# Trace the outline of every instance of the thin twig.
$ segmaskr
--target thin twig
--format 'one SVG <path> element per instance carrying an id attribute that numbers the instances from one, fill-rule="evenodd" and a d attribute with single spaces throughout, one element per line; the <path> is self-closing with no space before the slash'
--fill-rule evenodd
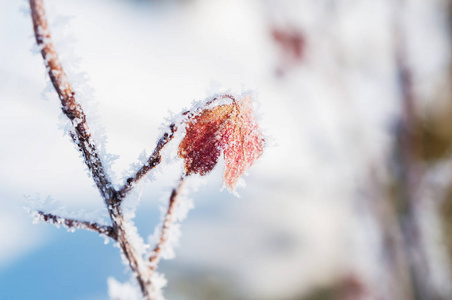
<path id="1" fill-rule="evenodd" d="M 206 102 L 204 107 L 206 107 L 217 101 L 221 99 L 228 98 L 232 100 L 233 102 L 237 102 L 236 98 L 233 96 L 229 94 L 223 94 L 210 100 Z M 187 116 L 188 114 L 188 118 L 192 117 L 192 116 L 197 114 L 200 110 L 205 109 L 203 108 L 199 107 L 193 111 L 191 111 L 189 110 L 182 113 L 183 116 Z"/>
<path id="2" fill-rule="evenodd" d="M 151 274 L 155 271 L 159 262 L 161 258 L 161 252 L 169 237 L 171 228 L 174 223 L 176 209 L 180 201 L 180 195 L 182 191 L 185 182 L 183 177 L 181 177 L 178 184 L 176 188 L 174 188 L 171 194 L 169 201 L 168 209 L 165 218 L 163 222 L 159 240 L 154 249 L 149 259 Z"/>
<path id="3" fill-rule="evenodd" d="M 220 99 L 227 98 L 231 99 L 233 102 L 237 102 L 236 98 L 233 96 L 229 94 L 224 94 L 214 98 L 206 103 L 206 105 L 209 105 L 216 101 Z"/>
<path id="4" fill-rule="evenodd" d="M 100 225 L 94 222 L 82 221 L 74 219 L 61 217 L 53 214 L 47 213 L 40 211 L 36 211 L 35 213 L 41 221 L 49 223 L 55 225 L 61 225 L 67 228 L 72 229 L 83 229 L 87 230 L 94 231 L 102 235 L 105 235 L 115 240 L 117 239 L 117 235 L 112 226 L 104 225 Z"/>
<path id="5" fill-rule="evenodd" d="M 169 126 L 170 130 L 169 134 L 166 132 L 160 139 L 157 144 L 152 154 L 148 159 L 146 163 L 139 169 L 135 175 L 127 179 L 124 185 L 118 192 L 118 196 L 117 196 L 120 201 L 126 197 L 126 196 L 138 181 L 143 178 L 146 174 L 157 166 L 161 161 L 161 151 L 166 145 L 169 142 L 174 138 L 174 134 L 178 130 L 174 123 Z"/>

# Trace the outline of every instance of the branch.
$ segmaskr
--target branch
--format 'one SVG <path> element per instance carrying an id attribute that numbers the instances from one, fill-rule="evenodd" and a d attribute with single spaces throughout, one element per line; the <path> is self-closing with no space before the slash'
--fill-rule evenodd
<path id="1" fill-rule="evenodd" d="M 124 255 L 129 263 L 131 270 L 135 277 L 138 282 L 141 291 L 143 295 L 143 299 L 152 300 L 151 295 L 151 290 L 152 286 L 151 277 L 149 271 L 143 258 L 138 252 L 136 248 L 132 244 L 133 239 L 131 239 L 127 230 L 131 225 L 127 223 L 122 212 L 121 207 L 118 205 L 112 207 L 111 211 L 111 216 L 114 228 L 118 235 L 117 240 L 121 250 Z"/>
<path id="2" fill-rule="evenodd" d="M 179 203 L 180 198 L 179 196 L 181 193 L 185 182 L 183 177 L 181 177 L 178 184 L 176 188 L 174 188 L 170 196 L 168 208 L 162 227 L 159 240 L 154 249 L 149 259 L 150 265 L 151 274 L 154 273 L 161 258 L 161 252 L 164 246 L 168 240 L 171 229 L 171 227 L 174 223 L 175 216 L 174 214 L 177 207 Z"/>
<path id="3" fill-rule="evenodd" d="M 233 96 L 229 94 L 224 94 L 214 98 L 206 103 L 206 106 L 209 105 L 214 102 L 220 99 L 227 98 L 231 99 L 233 102 L 237 102 L 236 98 Z"/>
<path id="4" fill-rule="evenodd" d="M 103 165 L 99 157 L 95 143 L 92 141 L 85 115 L 80 104 L 75 100 L 75 94 L 63 69 L 57 53 L 52 41 L 48 25 L 44 8 L 43 0 L 30 0 L 31 12 L 34 32 L 37 44 L 40 49 L 51 81 L 60 99 L 63 113 L 69 118 L 75 131 L 71 132 L 71 136 L 83 155 L 85 163 L 90 171 L 98 189 L 105 200 L 108 204 L 113 204 L 113 200 L 115 192 L 113 188 L 111 188 L 111 184 L 105 173 Z"/>
<path id="5" fill-rule="evenodd" d="M 404 239 L 405 249 L 409 262 L 409 269 L 413 291 L 413 297 L 417 299 L 435 299 L 440 298 L 430 282 L 431 276 L 430 264 L 428 260 L 427 252 L 425 248 L 421 222 L 419 221 L 420 197 L 420 184 L 424 174 L 422 158 L 423 143 L 421 134 L 420 121 L 416 111 L 418 102 L 413 79 L 413 70 L 407 58 L 408 54 L 406 42 L 406 34 L 403 29 L 399 15 L 395 24 L 395 57 L 399 80 L 401 104 L 401 115 L 399 125 L 397 129 L 396 160 L 399 168 L 397 182 L 399 190 L 396 195 L 400 226 Z M 403 11 L 404 0 L 399 0 L 399 11 Z"/>
<path id="6" fill-rule="evenodd" d="M 148 159 L 146 163 L 140 168 L 134 176 L 127 178 L 126 182 L 122 188 L 118 192 L 118 196 L 117 196 L 120 201 L 124 199 L 128 193 L 132 190 L 135 184 L 141 179 L 150 171 L 156 167 L 161 161 L 161 156 L 160 152 L 166 145 L 169 142 L 174 138 L 174 134 L 178 130 L 174 123 L 169 126 L 170 130 L 170 133 L 166 133 L 161 137 L 156 146 L 152 154 Z"/>
<path id="7" fill-rule="evenodd" d="M 61 103 L 63 112 L 70 120 L 74 128 L 70 135 L 84 157 L 84 161 L 91 173 L 97 187 L 107 207 L 112 223 L 112 227 L 121 250 L 129 262 L 129 266 L 136 277 L 144 297 L 151 300 L 148 288 L 150 285 L 150 278 L 144 260 L 130 242 L 130 238 L 120 205 L 121 199 L 106 175 L 104 167 L 101 161 L 95 144 L 90 137 L 89 128 L 87 124 L 86 117 L 80 105 L 75 99 L 75 94 L 61 65 L 55 48 L 52 42 L 45 13 L 43 0 L 29 0 L 30 4 L 34 32 L 37 44 L 41 49 L 41 53 L 48 71 L 49 76 L 55 89 L 59 96 Z"/>
<path id="8" fill-rule="evenodd" d="M 57 225 L 61 225 L 67 228 L 72 229 L 83 229 L 97 232 L 102 235 L 105 235 L 117 241 L 117 236 L 112 226 L 100 225 L 94 222 L 82 221 L 74 219 L 65 218 L 52 214 L 39 211 L 34 212 L 35 216 L 39 218 L 39 220 L 50 224 Z"/>

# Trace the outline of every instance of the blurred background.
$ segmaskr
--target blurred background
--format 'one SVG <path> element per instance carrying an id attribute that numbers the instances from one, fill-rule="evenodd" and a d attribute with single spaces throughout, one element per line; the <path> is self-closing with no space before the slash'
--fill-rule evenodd
<path id="1" fill-rule="evenodd" d="M 166 117 L 190 107 L 192 100 L 201 100 L 221 92 L 252 94 L 268 144 L 264 154 L 245 177 L 247 186 L 238 190 L 240 198 L 221 190 L 221 164 L 207 178 L 193 180 L 190 195 L 196 205 L 184 222 L 175 260 L 163 261 L 158 268 L 169 281 L 164 293 L 167 299 L 248 299 L 271 300 L 320 299 L 452 299 L 451 263 L 452 247 L 452 140 L 451 29 L 450 0 L 151 0 L 46 0 L 46 5 L 52 34 L 61 59 L 89 118 L 92 129 L 100 136 L 106 135 L 106 151 L 117 156 L 111 171 L 119 184 L 143 151 L 152 151 Z M 108 299 L 107 277 L 126 282 L 130 275 L 119 254 L 119 249 L 94 233 L 82 231 L 71 233 L 47 224 L 34 224 L 24 208 L 51 198 L 70 214 L 82 214 L 87 218 L 108 220 L 103 203 L 77 151 L 62 128 L 66 124 L 35 45 L 27 1 L 0 1 L 0 299 Z M 134 221 L 143 237 L 150 235 L 159 220 L 159 204 L 166 199 L 181 171 L 180 160 L 160 166 L 150 181 L 141 186 L 141 196 Z M 131 207 L 140 199 L 138 192 L 127 200 Z"/>

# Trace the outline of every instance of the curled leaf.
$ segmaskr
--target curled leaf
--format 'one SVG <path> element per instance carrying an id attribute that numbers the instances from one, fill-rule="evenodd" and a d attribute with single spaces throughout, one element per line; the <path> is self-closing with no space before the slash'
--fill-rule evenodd
<path id="1" fill-rule="evenodd" d="M 223 177 L 224 185 L 229 187 L 230 191 L 234 189 L 240 176 L 246 171 L 263 152 L 264 142 L 264 138 L 258 126 L 252 109 L 252 105 L 250 97 L 245 97 L 244 99 L 212 108 L 205 109 L 187 120 L 186 134 L 179 146 L 179 156 L 184 159 L 185 171 L 186 175 L 195 174 L 205 175 L 214 168 L 222 151 L 224 156 L 225 164 L 225 169 Z"/>

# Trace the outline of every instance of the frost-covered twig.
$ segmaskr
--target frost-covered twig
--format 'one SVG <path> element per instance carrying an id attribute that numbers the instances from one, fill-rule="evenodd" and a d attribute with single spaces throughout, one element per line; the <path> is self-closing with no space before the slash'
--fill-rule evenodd
<path id="1" fill-rule="evenodd" d="M 181 177 L 178 184 L 176 188 L 174 188 L 171 194 L 169 201 L 168 209 L 163 222 L 159 240 L 153 251 L 152 255 L 149 257 L 150 269 L 152 274 L 156 269 L 161 257 L 160 255 L 163 248 L 168 240 L 170 233 L 172 224 L 174 223 L 175 215 L 175 211 L 179 203 L 180 195 L 182 191 L 185 182 L 184 177 Z"/>
<path id="2" fill-rule="evenodd" d="M 166 132 L 160 139 L 157 144 L 152 154 L 148 159 L 146 163 L 140 168 L 134 176 L 127 178 L 126 182 L 122 188 L 118 192 L 118 199 L 121 200 L 125 198 L 127 194 L 131 191 L 134 185 L 141 179 L 150 171 L 158 165 L 161 161 L 161 151 L 165 146 L 169 142 L 174 138 L 174 134 L 178 130 L 174 123 L 169 126 L 170 132 Z"/>
<path id="3" fill-rule="evenodd" d="M 128 231 L 126 229 L 127 224 L 122 212 L 120 206 L 114 206 L 112 210 L 114 211 L 111 216 L 113 223 L 118 235 L 117 240 L 122 251 L 125 257 L 129 263 L 129 265 L 137 280 L 144 298 L 148 300 L 152 300 L 151 295 L 150 297 L 151 279 L 146 264 L 144 260 L 132 243 L 132 239 L 130 239 Z"/>
<path id="4" fill-rule="evenodd" d="M 60 99 L 63 112 L 70 120 L 73 127 L 72 136 L 76 144 L 83 155 L 85 163 L 90 171 L 98 189 L 108 205 L 113 203 L 115 192 L 105 172 L 105 169 L 100 159 L 95 143 L 92 141 L 85 115 L 81 106 L 75 99 L 75 93 L 63 69 L 54 45 L 52 41 L 44 8 L 43 0 L 30 0 L 30 5 L 34 31 L 37 44 L 40 49 L 51 81 Z"/>
<path id="5" fill-rule="evenodd" d="M 105 225 L 101 225 L 94 222 L 82 221 L 74 219 L 61 217 L 53 214 L 46 213 L 39 211 L 34 212 L 36 218 L 40 221 L 46 222 L 55 225 L 61 225 L 69 229 L 83 229 L 97 232 L 102 235 L 105 235 L 115 240 L 117 239 L 116 233 L 112 226 Z"/>

